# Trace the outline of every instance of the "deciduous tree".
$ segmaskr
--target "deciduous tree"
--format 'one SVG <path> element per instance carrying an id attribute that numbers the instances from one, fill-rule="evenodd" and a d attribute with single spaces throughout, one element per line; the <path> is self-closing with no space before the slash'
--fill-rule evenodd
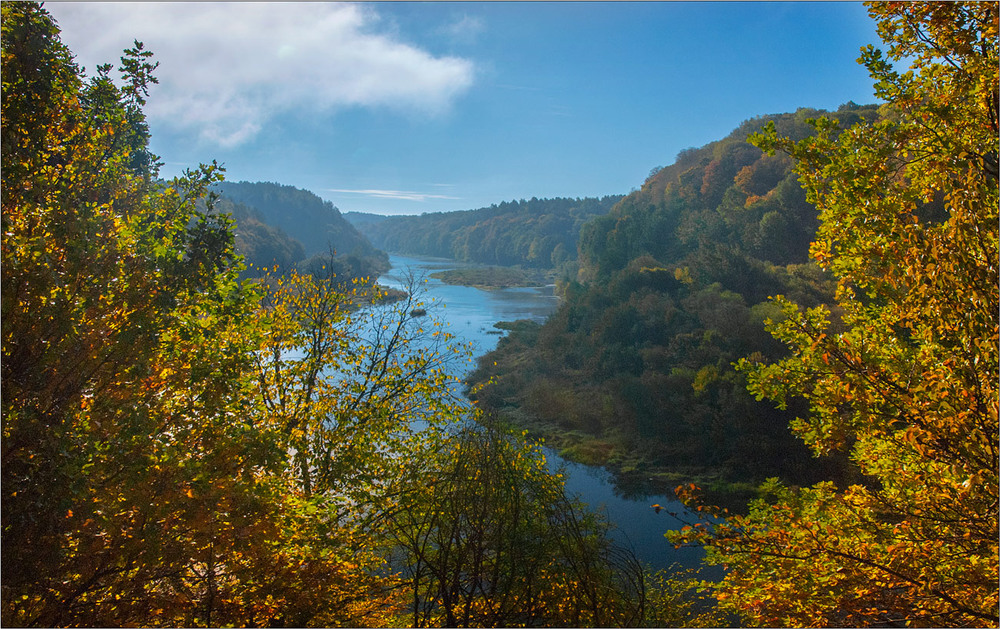
<path id="1" fill-rule="evenodd" d="M 38 3 L 2 5 L 2 384 L 2 620 L 5 625 L 166 626 L 221 625 L 376 625 L 391 622 L 393 576 L 384 570 L 383 548 L 360 523 L 381 505 L 378 494 L 362 503 L 367 489 L 397 483 L 413 429 L 408 418 L 443 409 L 448 401 L 429 398 L 432 387 L 446 381 L 435 358 L 403 351 L 418 327 L 408 311 L 393 309 L 377 321 L 376 338 L 359 339 L 346 313 L 360 305 L 330 279 L 294 276 L 272 291 L 237 278 L 242 265 L 234 251 L 231 221 L 199 203 L 222 170 L 209 164 L 167 183 L 159 181 L 156 158 L 149 153 L 142 107 L 155 65 L 139 42 L 122 57 L 120 82 L 105 65 L 89 80 L 73 62 L 52 19 Z M 262 355 L 295 344 L 306 353 L 298 359 L 263 362 Z"/>
<path id="2" fill-rule="evenodd" d="M 802 490 L 770 485 L 768 498 L 755 503 L 747 516 L 730 518 L 715 527 L 701 525 L 672 535 L 676 541 L 696 541 L 709 546 L 711 561 L 730 566 L 717 597 L 753 622 L 768 625 L 996 625 L 998 621 L 998 179 L 998 6 L 994 3 L 887 3 L 868 5 L 889 53 L 867 47 L 861 55 L 885 104 L 880 121 L 840 131 L 835 120 L 816 120 L 817 136 L 796 143 L 768 132 L 755 139 L 763 149 L 783 149 L 797 159 L 801 180 L 822 221 L 811 255 L 838 278 L 837 306 L 804 309 L 779 298 L 785 317 L 771 324 L 771 332 L 791 349 L 791 357 L 771 365 L 743 362 L 753 392 L 782 404 L 798 395 L 809 401 L 809 411 L 792 428 L 819 455 L 840 449 L 848 451 L 860 474 L 858 483 L 843 488 L 827 482 Z M 911 71 L 898 72 L 891 63 L 912 61 Z"/>
<path id="3" fill-rule="evenodd" d="M 392 512 L 389 530 L 400 550 L 401 575 L 410 592 L 408 623 L 414 626 L 632 626 L 644 620 L 646 598 L 644 573 L 633 553 L 609 540 L 606 524 L 565 493 L 562 478 L 549 472 L 539 446 L 524 444 L 525 435 L 511 432 L 493 418 L 484 417 L 463 427 L 423 476 L 424 491 L 407 494 Z"/>

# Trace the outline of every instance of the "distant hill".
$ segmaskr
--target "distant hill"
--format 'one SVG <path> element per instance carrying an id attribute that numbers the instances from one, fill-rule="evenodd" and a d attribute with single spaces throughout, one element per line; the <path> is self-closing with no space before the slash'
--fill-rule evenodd
<path id="1" fill-rule="evenodd" d="M 344 218 L 363 234 L 367 226 L 387 220 L 390 216 L 361 212 L 353 211 L 351 212 L 341 213 Z"/>
<path id="2" fill-rule="evenodd" d="M 235 222 L 235 245 L 237 253 L 243 256 L 248 267 L 247 275 L 256 275 L 259 269 L 269 268 L 275 265 L 283 269 L 291 268 L 306 257 L 304 248 L 299 241 L 289 236 L 281 229 L 267 223 L 260 211 L 241 203 L 237 203 L 228 198 L 220 198 L 215 203 L 214 212 L 218 214 L 230 214 Z"/>
<path id="3" fill-rule="evenodd" d="M 340 255 L 354 254 L 377 255 L 378 250 L 346 220 L 331 202 L 323 200 L 312 192 L 290 186 L 267 182 L 222 182 L 215 187 L 224 198 L 255 208 L 268 224 L 278 227 L 301 243 L 307 256 L 328 252 L 331 247 Z"/>
<path id="4" fill-rule="evenodd" d="M 758 117 L 746 121 L 724 138 L 701 147 L 682 150 L 672 165 L 653 172 L 638 191 L 632 193 L 608 215 L 594 220 L 581 233 L 580 261 L 583 281 L 609 276 L 642 255 L 650 255 L 665 265 L 691 264 L 692 271 L 706 266 L 692 258 L 723 249 L 754 260 L 781 265 L 807 262 L 809 246 L 819 222 L 814 207 L 807 202 L 789 158 L 779 153 L 769 157 L 745 140 L 772 120 L 779 134 L 799 141 L 813 132 L 806 119 L 833 114 L 845 127 L 878 114 L 875 105 L 859 106 L 849 102 L 834 113 L 805 108 L 789 113 Z M 745 287 L 723 283 L 728 288 L 739 291 Z"/>
<path id="5" fill-rule="evenodd" d="M 481 264 L 507 266 L 515 265 L 541 269 L 555 269 L 576 258 L 578 234 L 582 225 L 591 219 L 606 214 L 623 196 L 618 195 L 599 198 L 563 198 L 511 201 L 473 210 L 431 213 L 414 216 L 379 217 L 370 214 L 350 213 L 346 217 L 378 247 L 396 253 L 442 257 Z"/>
<path id="6" fill-rule="evenodd" d="M 331 249 L 336 254 L 338 274 L 354 277 L 374 276 L 388 269 L 388 256 L 373 246 L 355 227 L 345 220 L 336 207 L 311 192 L 290 186 L 267 182 L 250 182 L 243 181 L 218 183 L 213 187 L 221 196 L 221 211 L 231 211 L 237 224 L 237 244 L 249 261 L 256 265 L 293 264 L 302 269 L 309 269 L 328 262 Z"/>

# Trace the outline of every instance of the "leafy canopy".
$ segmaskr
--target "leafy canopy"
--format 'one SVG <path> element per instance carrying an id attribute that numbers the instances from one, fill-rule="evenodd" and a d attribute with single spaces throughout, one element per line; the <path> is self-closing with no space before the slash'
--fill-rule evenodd
<path id="1" fill-rule="evenodd" d="M 858 483 L 840 489 L 830 482 L 795 491 L 772 483 L 768 499 L 756 502 L 748 516 L 730 518 L 713 529 L 703 525 L 672 534 L 674 541 L 694 541 L 709 546 L 711 561 L 731 567 L 718 590 L 718 598 L 753 623 L 810 626 L 831 624 L 994 625 L 998 624 L 998 312 L 998 6 L 994 3 L 892 3 L 869 4 L 889 53 L 866 47 L 861 56 L 885 105 L 879 122 L 854 126 L 839 134 L 836 120 L 816 119 L 816 136 L 796 143 L 769 130 L 753 140 L 767 151 L 779 149 L 792 155 L 809 198 L 820 209 L 821 226 L 810 253 L 837 277 L 837 306 L 803 309 L 779 296 L 784 318 L 770 324 L 771 332 L 791 349 L 791 357 L 769 365 L 743 360 L 752 393 L 785 404 L 797 396 L 807 399 L 810 412 L 791 427 L 817 455 L 846 449 L 862 474 Z M 899 73 L 891 63 L 911 59 L 912 69 Z"/>
<path id="2" fill-rule="evenodd" d="M 231 221 L 202 201 L 222 170 L 213 163 L 167 183 L 160 181 L 141 108 L 156 65 L 138 42 L 121 58 L 121 81 L 104 65 L 90 79 L 74 64 L 50 16 L 36 2 L 2 4 L 3 121 L 2 134 L 2 377 L 3 623 L 8 625 L 171 626 L 242 624 L 386 624 L 393 613 L 395 578 L 385 567 L 384 549 L 366 522 L 390 487 L 397 490 L 414 452 L 410 420 L 420 408 L 447 422 L 450 408 L 438 357 L 409 351 L 410 311 L 368 309 L 366 317 L 349 315 L 371 291 L 344 292 L 333 278 L 290 275 L 283 285 L 240 282 Z M 402 329 L 391 346 L 365 330 Z M 289 342 L 309 350 L 288 357 Z M 347 501 L 344 486 L 357 489 Z"/>

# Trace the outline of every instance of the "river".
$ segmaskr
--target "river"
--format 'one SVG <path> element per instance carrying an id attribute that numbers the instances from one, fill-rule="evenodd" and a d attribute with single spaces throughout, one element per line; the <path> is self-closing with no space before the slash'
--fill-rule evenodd
<path id="1" fill-rule="evenodd" d="M 558 307 L 558 300 L 551 287 L 487 290 L 447 284 L 429 276 L 434 272 L 464 266 L 455 261 L 390 255 L 392 269 L 379 278 L 379 284 L 402 289 L 405 275 L 409 272 L 426 276 L 427 299 L 445 307 L 433 308 L 433 314 L 444 323 L 459 342 L 472 344 L 474 360 L 495 348 L 501 336 L 493 326 L 496 322 L 526 319 L 542 322 Z M 695 520 L 673 496 L 660 495 L 624 496 L 617 492 L 606 470 L 564 460 L 553 449 L 546 449 L 547 462 L 553 470 L 562 467 L 569 493 L 577 495 L 592 508 L 604 513 L 614 527 L 613 534 L 618 541 L 632 547 L 639 558 L 654 569 L 667 568 L 676 563 L 685 567 L 698 568 L 704 551 L 697 548 L 674 549 L 664 538 L 665 530 L 683 527 L 684 523 L 670 512 L 681 514 L 689 520 Z M 665 508 L 658 513 L 651 507 L 657 503 Z"/>

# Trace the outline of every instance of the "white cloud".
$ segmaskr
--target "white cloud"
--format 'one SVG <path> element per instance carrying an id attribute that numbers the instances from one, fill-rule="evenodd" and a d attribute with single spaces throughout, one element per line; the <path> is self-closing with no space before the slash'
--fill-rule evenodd
<path id="1" fill-rule="evenodd" d="M 431 199 L 443 199 L 456 200 L 461 198 L 459 197 L 410 191 L 387 190 L 381 189 L 327 189 L 324 191 L 331 192 L 354 194 L 373 198 L 405 200 L 422 202 Z M 433 184 L 443 186 L 451 186 L 448 184 Z"/>
<path id="2" fill-rule="evenodd" d="M 98 63 L 117 62 L 122 50 L 138 38 L 161 64 L 156 74 L 160 84 L 151 88 L 146 112 L 151 121 L 195 133 L 201 140 L 231 147 L 251 139 L 276 115 L 286 111 L 329 112 L 349 106 L 384 107 L 430 115 L 446 112 L 456 98 L 471 86 L 476 71 L 471 61 L 456 57 L 438 57 L 377 30 L 379 16 L 367 6 L 350 3 L 50 3 L 46 5 L 63 30 L 62 38 L 91 74 Z"/>
<path id="3" fill-rule="evenodd" d="M 439 31 L 441 34 L 451 39 L 453 42 L 461 44 L 470 44 L 474 43 L 478 36 L 485 28 L 485 23 L 481 18 L 465 15 L 444 26 Z"/>

